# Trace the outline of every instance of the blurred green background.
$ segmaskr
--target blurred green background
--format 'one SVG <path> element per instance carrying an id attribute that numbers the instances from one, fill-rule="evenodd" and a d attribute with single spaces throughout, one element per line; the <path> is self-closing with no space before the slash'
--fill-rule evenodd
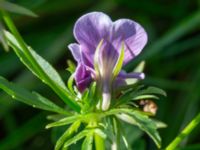
<path id="1" fill-rule="evenodd" d="M 68 43 L 74 42 L 73 33 L 73 25 L 78 17 L 88 12 L 95 11 L 102 11 L 108 14 L 114 20 L 121 18 L 130 18 L 140 23 L 148 31 L 149 41 L 143 52 L 137 59 L 126 66 L 126 70 L 131 70 L 140 60 L 146 60 L 146 67 L 145 71 L 147 78 L 143 81 L 145 84 L 154 85 L 164 89 L 169 94 L 167 98 L 157 101 L 158 109 L 157 118 L 168 124 L 168 128 L 160 129 L 160 133 L 163 140 L 162 144 L 164 148 L 200 110 L 200 12 L 200 0 L 115 0 L 19 0 L 12 0 L 11 2 L 21 5 L 33 11 L 39 15 L 38 19 L 24 16 L 14 15 L 13 17 L 14 21 L 27 43 L 33 47 L 36 51 L 51 63 L 61 74 L 65 81 L 69 75 L 65 69 L 67 68 L 66 59 L 73 59 L 67 48 Z M 38 149 L 49 150 L 53 148 L 56 130 L 53 131 L 44 129 L 47 122 L 46 116 L 48 113 L 40 111 L 14 100 L 2 91 L 0 91 L 0 150 L 33 150 Z M 16 83 L 31 90 L 35 90 L 61 104 L 61 102 L 53 92 L 52 90 L 43 84 L 24 67 L 12 50 L 6 52 L 0 46 L 0 75 L 3 76 Z M 128 136 L 136 150 L 155 150 L 153 142 L 143 133 L 132 127 L 127 127 Z M 180 150 L 200 150 L 200 125 L 181 143 Z"/>

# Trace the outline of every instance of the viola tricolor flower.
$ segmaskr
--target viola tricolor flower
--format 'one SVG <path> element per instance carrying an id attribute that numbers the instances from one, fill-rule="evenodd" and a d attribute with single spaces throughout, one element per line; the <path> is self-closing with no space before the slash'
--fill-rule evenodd
<path id="1" fill-rule="evenodd" d="M 133 78 L 144 79 L 144 73 L 127 73 L 120 68 L 127 64 L 131 60 L 135 58 L 142 50 L 147 42 L 147 35 L 143 27 L 136 22 L 128 19 L 120 19 L 114 22 L 105 14 L 101 12 L 93 12 L 84 15 L 77 20 L 74 27 L 74 36 L 78 43 L 73 43 L 68 46 L 78 64 L 75 74 L 75 79 L 78 89 L 82 92 L 89 86 L 92 81 L 96 81 L 97 85 L 100 90 L 102 99 L 102 104 L 101 108 L 104 110 L 108 109 L 110 104 L 112 89 L 113 85 L 118 85 L 124 82 L 126 78 Z"/>

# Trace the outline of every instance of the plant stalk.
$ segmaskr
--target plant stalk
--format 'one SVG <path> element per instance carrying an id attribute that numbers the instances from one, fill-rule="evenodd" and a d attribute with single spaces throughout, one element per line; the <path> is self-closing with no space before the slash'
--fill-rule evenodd
<path id="1" fill-rule="evenodd" d="M 165 150 L 174 150 L 186 136 L 188 136 L 193 130 L 200 122 L 200 113 L 187 125 L 177 137 L 167 146 Z"/>
<path id="2" fill-rule="evenodd" d="M 96 150 L 105 150 L 105 142 L 103 138 L 97 134 L 95 134 L 95 144 Z"/>

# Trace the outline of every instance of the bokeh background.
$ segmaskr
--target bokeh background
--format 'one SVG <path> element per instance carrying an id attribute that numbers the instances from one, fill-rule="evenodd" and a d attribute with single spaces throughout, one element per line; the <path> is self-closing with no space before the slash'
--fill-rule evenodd
<path id="1" fill-rule="evenodd" d="M 11 2 L 21 5 L 37 13 L 40 17 L 34 18 L 17 15 L 13 16 L 14 21 L 27 43 L 33 47 L 36 51 L 51 63 L 60 73 L 66 82 L 68 75 L 66 70 L 67 64 L 67 59 L 73 59 L 67 47 L 68 44 L 74 41 L 73 34 L 73 25 L 77 18 L 88 12 L 95 11 L 102 11 L 108 14 L 114 20 L 121 18 L 129 18 L 137 21 L 148 31 L 149 41 L 140 57 L 124 68 L 129 71 L 142 60 L 146 60 L 146 66 L 145 71 L 147 78 L 143 81 L 145 84 L 154 85 L 164 89 L 168 94 L 167 98 L 156 101 L 158 107 L 157 118 L 169 125 L 164 129 L 160 129 L 160 133 L 163 140 L 162 144 L 164 148 L 200 110 L 200 0 L 117 0 L 12 0 Z M 2 91 L 0 91 L 0 150 L 48 150 L 53 149 L 56 134 L 56 130 L 51 131 L 44 128 L 48 121 L 45 116 L 49 113 L 38 110 L 16 101 Z M 12 50 L 6 52 L 0 46 L 0 75 L 30 90 L 35 90 L 48 97 L 58 103 L 61 103 L 52 90 L 43 84 L 25 68 L 25 66 L 21 63 Z M 151 150 L 155 149 L 153 142 L 146 135 L 134 128 L 127 126 L 128 138 L 131 139 L 132 145 L 138 150 Z M 200 150 L 200 125 L 181 143 L 180 150 Z"/>

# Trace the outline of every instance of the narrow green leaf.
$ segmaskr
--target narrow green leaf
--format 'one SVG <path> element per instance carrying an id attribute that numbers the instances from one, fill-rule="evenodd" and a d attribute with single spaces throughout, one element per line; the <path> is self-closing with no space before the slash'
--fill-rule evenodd
<path id="1" fill-rule="evenodd" d="M 93 140 L 94 136 L 92 130 L 86 137 L 84 141 L 83 142 L 81 150 L 92 150 L 93 144 Z"/>
<path id="2" fill-rule="evenodd" d="M 11 3 L 7 1 L 1 0 L 0 3 L 0 9 L 3 10 L 11 12 L 20 14 L 29 16 L 33 17 L 37 17 L 37 15 L 33 12 L 21 6 Z"/>
<path id="3" fill-rule="evenodd" d="M 46 118 L 49 120 L 53 121 L 57 121 L 66 117 L 66 115 L 60 114 L 54 114 L 52 115 L 48 115 Z M 71 115 L 73 114 L 69 114 L 67 115 Z"/>
<path id="4" fill-rule="evenodd" d="M 37 108 L 45 110 L 59 113 L 64 114 L 68 114 L 67 111 L 66 111 L 58 106 L 52 102 L 50 101 L 46 98 L 35 92 L 32 93 L 27 90 L 9 82 L 4 78 L 2 77 L 0 77 L 0 88 L 4 90 L 4 91 L 10 95 L 15 99 L 21 102 L 25 103 L 34 107 Z"/>
<path id="5" fill-rule="evenodd" d="M 55 104 L 49 100 L 38 93 L 33 91 L 32 93 L 35 97 L 36 98 L 35 101 L 37 100 L 44 104 L 53 110 L 55 110 L 55 112 L 59 112 L 63 114 L 69 114 L 67 115 L 71 114 L 69 113 L 65 110 L 59 107 Z"/>
<path id="6" fill-rule="evenodd" d="M 81 100 L 82 98 L 82 101 L 84 104 L 82 108 L 82 112 L 85 113 L 87 113 L 94 109 L 95 109 L 99 99 L 98 98 L 100 97 L 96 96 L 100 93 L 97 92 L 96 82 L 95 82 L 91 83 L 91 84 L 88 89 L 86 89 L 82 95 Z"/>
<path id="7" fill-rule="evenodd" d="M 75 132 L 77 132 L 77 131 L 80 126 L 81 122 L 79 121 L 77 121 L 73 123 L 64 133 L 58 140 L 56 143 L 55 148 L 55 150 L 60 150 L 66 140 Z"/>
<path id="8" fill-rule="evenodd" d="M 134 111 L 130 110 L 126 109 L 128 110 L 123 110 L 125 114 L 118 114 L 117 117 L 122 120 L 134 125 L 138 126 L 140 129 L 144 131 L 150 136 L 157 146 L 159 149 L 161 146 L 161 139 L 157 130 L 156 131 L 157 127 L 156 124 L 147 116 L 143 114 L 138 111 Z"/>
<path id="9" fill-rule="evenodd" d="M 133 98 L 133 100 L 137 100 L 148 99 L 158 99 L 160 98 L 154 95 L 138 95 L 140 96 L 135 96 L 137 97 Z"/>
<path id="10" fill-rule="evenodd" d="M 154 119 L 150 119 L 156 124 L 157 129 L 162 128 L 166 128 L 167 126 L 167 124 L 158 120 Z"/>
<path id="11" fill-rule="evenodd" d="M 118 137 L 119 135 L 120 137 L 118 138 L 122 138 L 122 140 L 126 149 L 127 150 L 131 150 L 132 149 L 130 144 L 127 139 L 125 135 L 125 130 L 127 129 L 123 127 L 119 119 L 115 117 L 117 128 L 118 129 L 117 133 L 118 131 L 117 135 L 119 133 Z M 122 145 L 121 143 L 119 146 Z"/>
<path id="12" fill-rule="evenodd" d="M 17 50 L 14 52 L 18 53 L 16 51 L 20 51 L 21 48 L 21 52 L 22 56 L 17 56 L 22 59 L 24 58 L 28 58 L 24 60 L 26 60 L 27 64 L 25 63 L 26 65 L 30 64 L 32 69 L 33 68 L 35 72 L 35 74 L 39 74 L 38 75 L 42 81 L 43 81 L 51 87 L 58 95 L 61 99 L 73 109 L 78 112 L 80 112 L 80 107 L 76 101 L 73 100 L 76 99 L 72 96 L 68 90 L 64 89 L 57 84 L 53 78 L 47 74 L 46 75 L 45 64 L 48 64 L 43 58 L 43 62 L 46 62 L 43 66 L 39 66 L 41 65 L 38 61 L 33 55 L 30 50 L 30 49 L 26 44 L 15 26 L 13 22 L 9 16 L 6 12 L 2 12 L 3 18 L 9 29 L 12 31 L 14 40 L 17 42 L 13 44 L 11 40 L 11 45 L 14 44 L 13 50 Z M 20 46 L 17 46 L 18 44 Z M 24 62 L 23 59 L 22 62 Z M 51 65 L 46 65 L 49 66 Z M 10 35 L 12 35 L 11 33 Z M 17 45 L 15 45 L 16 43 Z M 14 49 L 15 48 L 17 49 Z"/>
<path id="13" fill-rule="evenodd" d="M 154 94 L 156 95 L 167 96 L 166 92 L 165 91 L 161 89 L 156 87 L 151 87 L 153 86 L 145 88 L 142 86 L 134 90 L 130 90 L 130 89 L 121 96 L 116 104 L 117 105 L 125 104 L 130 101 L 135 99 L 136 97 L 136 101 L 139 96 L 139 98 L 141 97 Z M 153 97 L 151 98 L 157 98 L 157 96 Z"/>
<path id="14" fill-rule="evenodd" d="M 159 88 L 151 86 L 148 87 L 140 92 L 142 93 L 140 94 L 156 94 L 161 95 L 166 97 L 167 95 L 165 91 Z"/>
<path id="15" fill-rule="evenodd" d="M 74 144 L 78 141 L 84 137 L 89 133 L 87 132 L 91 132 L 88 130 L 84 130 L 82 131 L 67 141 L 65 142 L 64 147 L 65 148 L 66 148 L 72 144 Z"/>
<path id="16" fill-rule="evenodd" d="M 151 137 L 158 147 L 162 146 L 161 145 L 161 139 L 157 130 L 157 126 L 155 122 L 152 120 L 146 115 L 142 112 L 135 109 L 129 109 L 122 108 L 118 109 L 110 109 L 109 111 L 105 112 L 105 115 L 114 115 L 118 117 L 120 119 L 130 124 L 136 125 L 137 126 L 142 130 L 144 131 Z"/>
<path id="17" fill-rule="evenodd" d="M 91 90 L 88 89 L 84 90 L 84 91 L 81 96 L 81 100 L 84 101 L 82 102 L 88 104 L 89 97 L 89 93 L 90 91 Z"/>
<path id="18" fill-rule="evenodd" d="M 5 29 L 2 23 L 1 22 L 0 20 L 0 41 L 2 44 L 5 51 L 9 51 L 9 47 L 4 33 L 4 29 Z"/>
<path id="19" fill-rule="evenodd" d="M 124 49 L 124 43 L 122 43 L 122 45 L 121 49 L 120 54 L 117 61 L 115 66 L 113 70 L 113 77 L 115 78 L 119 73 L 123 65 L 124 57 L 125 50 Z"/>
<path id="20" fill-rule="evenodd" d="M 88 101 L 89 106 L 90 105 L 94 105 L 97 106 L 95 105 L 98 101 L 98 96 L 97 95 L 99 94 L 97 90 L 97 84 L 98 83 L 95 82 L 91 83 L 91 84 L 89 88 Z"/>
<path id="21" fill-rule="evenodd" d="M 121 144 L 121 135 L 122 137 L 121 132 L 122 129 L 120 129 L 119 124 L 119 122 L 117 118 L 115 117 L 113 117 L 112 121 L 113 131 L 115 136 L 114 137 L 112 141 L 112 146 L 116 147 L 116 149 L 122 149 Z"/>
<path id="22" fill-rule="evenodd" d="M 67 117 L 55 122 L 51 123 L 46 126 L 46 129 L 53 127 L 66 125 L 72 123 L 80 118 L 80 116 L 78 115 L 72 115 L 74 116 Z"/>
<path id="23" fill-rule="evenodd" d="M 44 82 L 50 86 L 62 99 L 64 102 L 76 110 L 79 111 L 80 109 L 79 105 L 73 100 L 72 94 L 69 92 L 61 78 L 55 69 L 44 59 L 40 56 L 33 50 L 29 47 L 28 48 L 31 58 L 30 58 L 26 56 L 24 51 L 25 51 L 20 45 L 16 39 L 11 33 L 7 32 L 4 32 L 7 34 L 5 34 L 9 44 L 14 50 L 15 52 L 23 63 L 39 78 Z"/>

